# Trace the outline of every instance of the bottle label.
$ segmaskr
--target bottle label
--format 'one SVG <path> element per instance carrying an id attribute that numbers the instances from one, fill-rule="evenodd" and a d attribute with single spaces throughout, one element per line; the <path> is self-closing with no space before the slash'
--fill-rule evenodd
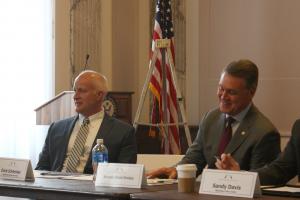
<path id="1" fill-rule="evenodd" d="M 108 161 L 108 155 L 104 153 L 95 153 L 93 156 L 93 162 L 100 163 L 107 163 Z"/>

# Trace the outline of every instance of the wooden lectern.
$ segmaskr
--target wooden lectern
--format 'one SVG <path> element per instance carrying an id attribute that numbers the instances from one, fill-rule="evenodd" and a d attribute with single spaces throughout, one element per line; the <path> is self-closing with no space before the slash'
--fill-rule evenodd
<path id="1" fill-rule="evenodd" d="M 48 125 L 55 121 L 63 119 L 76 115 L 75 106 L 73 100 L 74 91 L 64 91 L 52 99 L 35 109 L 36 113 L 36 125 Z M 109 91 L 103 103 L 103 107 L 108 114 L 128 123 L 132 124 L 132 100 L 131 95 L 132 97 L 133 92 L 119 92 Z"/>

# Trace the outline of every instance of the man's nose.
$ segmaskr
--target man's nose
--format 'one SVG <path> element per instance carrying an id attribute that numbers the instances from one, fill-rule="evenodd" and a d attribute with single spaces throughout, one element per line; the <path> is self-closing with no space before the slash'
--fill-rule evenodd
<path id="1" fill-rule="evenodd" d="M 79 97 L 78 92 L 75 92 L 73 98 L 73 99 L 77 99 Z"/>
<path id="2" fill-rule="evenodd" d="M 228 97 L 228 93 L 226 91 L 222 91 L 224 92 L 221 92 L 220 96 L 223 100 L 224 99 Z"/>

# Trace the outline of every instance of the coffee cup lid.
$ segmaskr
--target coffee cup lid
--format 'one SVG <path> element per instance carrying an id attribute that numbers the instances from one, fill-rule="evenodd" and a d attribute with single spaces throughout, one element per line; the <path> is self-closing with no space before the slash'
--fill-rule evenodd
<path id="1" fill-rule="evenodd" d="M 176 169 L 179 170 L 192 171 L 196 171 L 197 169 L 196 165 L 194 164 L 179 164 L 181 165 L 177 165 Z"/>

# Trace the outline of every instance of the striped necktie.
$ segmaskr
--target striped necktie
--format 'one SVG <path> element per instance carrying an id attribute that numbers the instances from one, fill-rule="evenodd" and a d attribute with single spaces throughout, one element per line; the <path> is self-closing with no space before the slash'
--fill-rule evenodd
<path id="1" fill-rule="evenodd" d="M 88 133 L 89 129 L 88 125 L 89 123 L 89 119 L 87 118 L 86 117 L 83 121 L 83 122 L 76 137 L 75 141 L 67 161 L 66 166 L 66 172 L 77 172 L 76 167 L 77 167 L 79 163 L 79 159 L 82 154 Z"/>

